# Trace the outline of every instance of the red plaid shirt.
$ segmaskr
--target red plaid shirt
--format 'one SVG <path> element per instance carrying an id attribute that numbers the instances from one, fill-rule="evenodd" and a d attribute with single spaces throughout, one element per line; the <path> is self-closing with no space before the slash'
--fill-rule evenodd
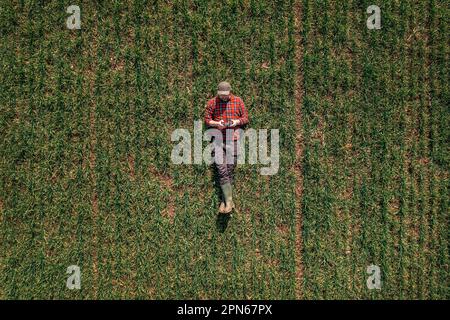
<path id="1" fill-rule="evenodd" d="M 240 124 L 232 128 L 221 129 L 224 141 L 226 138 L 226 129 L 232 129 L 233 134 L 232 136 L 232 140 L 237 140 L 239 137 L 237 129 L 238 129 L 249 123 L 248 117 L 248 113 L 243 102 L 241 98 L 230 93 L 230 98 L 228 102 L 223 101 L 217 96 L 207 102 L 205 114 L 205 122 L 207 126 L 210 126 L 210 121 L 212 120 L 217 121 L 224 120 L 225 124 L 232 120 L 239 120 Z"/>

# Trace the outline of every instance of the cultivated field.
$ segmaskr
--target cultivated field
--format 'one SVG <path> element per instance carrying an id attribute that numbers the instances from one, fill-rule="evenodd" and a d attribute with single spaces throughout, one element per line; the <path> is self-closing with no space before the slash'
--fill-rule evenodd
<path id="1" fill-rule="evenodd" d="M 363 28 L 368 15 L 364 10 L 372 3 L 368 1 L 303 1 L 303 36 L 305 40 L 303 74 L 305 92 L 302 107 L 304 131 L 304 191 L 302 200 L 304 285 L 305 298 L 405 298 L 423 299 L 448 298 L 448 129 L 449 125 L 448 92 L 448 24 L 449 10 L 444 1 L 378 1 L 382 14 L 382 30 L 370 30 Z M 366 268 L 371 264 L 380 265 L 383 285 L 381 290 L 366 290 Z"/>
<path id="2" fill-rule="evenodd" d="M 0 10 L 0 218 L 0 299 L 352 299 L 448 299 L 448 67 L 449 11 L 447 1 L 361 1 L 187 0 L 81 1 L 3 1 Z M 171 161 L 171 131 L 181 127 L 193 132 L 193 121 L 202 119 L 206 100 L 213 97 L 220 80 L 230 81 L 236 94 L 243 98 L 250 115 L 250 128 L 280 129 L 280 169 L 275 176 L 260 176 L 261 165 L 239 165 L 236 174 L 236 202 L 239 211 L 229 220 L 217 215 L 219 201 L 212 168 L 207 165 L 174 165 Z M 382 30 L 368 30 L 366 8 L 373 3 L 381 7 Z M 373 263 L 381 268 L 382 290 L 368 290 L 366 268 Z M 68 30 L 66 8 L 73 3 L 81 7 L 81 30 Z M 78 264 L 82 275 L 81 290 L 68 290 L 66 268 Z"/>

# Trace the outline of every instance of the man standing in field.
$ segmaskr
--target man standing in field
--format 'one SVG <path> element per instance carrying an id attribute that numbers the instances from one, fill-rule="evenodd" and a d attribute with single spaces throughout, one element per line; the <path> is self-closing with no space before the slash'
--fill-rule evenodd
<path id="1" fill-rule="evenodd" d="M 207 102 L 205 114 L 205 122 L 208 127 L 213 127 L 219 129 L 222 134 L 222 141 L 219 141 L 220 147 L 223 151 L 223 162 L 215 161 L 219 182 L 223 195 L 223 199 L 220 204 L 219 211 L 221 213 L 229 214 L 234 208 L 232 196 L 232 187 L 235 167 L 237 162 L 237 157 L 238 153 L 237 142 L 239 138 L 239 130 L 249 122 L 248 117 L 248 113 L 241 98 L 231 93 L 231 85 L 227 82 L 220 82 L 218 86 L 217 96 L 211 99 Z M 233 156 L 226 156 L 232 152 Z"/>

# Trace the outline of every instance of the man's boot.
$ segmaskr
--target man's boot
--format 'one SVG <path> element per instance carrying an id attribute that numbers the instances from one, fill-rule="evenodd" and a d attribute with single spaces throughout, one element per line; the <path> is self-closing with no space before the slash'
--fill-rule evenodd
<path id="1" fill-rule="evenodd" d="M 225 200 L 225 207 L 223 211 L 223 213 L 228 214 L 233 210 L 234 206 L 232 198 L 232 186 L 229 182 L 222 185 L 221 186 L 223 194 L 223 196 Z"/>
<path id="2" fill-rule="evenodd" d="M 219 208 L 219 213 L 225 213 L 224 210 L 225 212 L 225 208 L 226 206 L 224 201 L 221 201 Z"/>

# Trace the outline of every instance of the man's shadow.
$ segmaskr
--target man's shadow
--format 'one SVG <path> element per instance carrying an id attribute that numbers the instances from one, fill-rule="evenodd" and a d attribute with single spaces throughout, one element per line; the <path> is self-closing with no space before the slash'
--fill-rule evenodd
<path id="1" fill-rule="evenodd" d="M 214 185 L 217 198 L 219 201 L 219 203 L 224 200 L 223 197 L 222 190 L 220 186 L 218 170 L 216 166 L 213 163 L 210 167 L 210 170 L 212 170 L 212 179 L 211 179 Z M 230 215 L 228 214 L 223 214 L 219 213 L 217 214 L 216 223 L 216 227 L 219 232 L 224 233 L 228 227 L 228 223 L 230 219 Z"/>

